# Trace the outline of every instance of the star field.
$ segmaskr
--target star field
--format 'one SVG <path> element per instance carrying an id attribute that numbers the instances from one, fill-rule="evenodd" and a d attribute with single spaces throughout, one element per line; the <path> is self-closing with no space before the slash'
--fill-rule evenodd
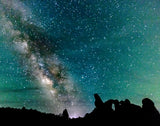
<path id="1" fill-rule="evenodd" d="M 93 109 L 93 94 L 98 93 L 104 100 L 113 99 L 123 100 L 129 98 L 133 103 L 140 104 L 141 99 L 145 97 L 151 98 L 155 103 L 158 109 L 160 106 L 159 90 L 160 86 L 160 60 L 160 24 L 160 5 L 158 0 L 132 0 L 130 1 L 124 0 L 65 0 L 61 1 L 57 0 L 32 0 L 28 1 L 20 0 L 0 0 L 0 76 L 0 106 L 20 107 L 24 106 L 28 108 L 32 108 L 47 112 L 57 113 L 61 113 L 65 107 L 68 109 L 71 116 L 82 116 Z"/>

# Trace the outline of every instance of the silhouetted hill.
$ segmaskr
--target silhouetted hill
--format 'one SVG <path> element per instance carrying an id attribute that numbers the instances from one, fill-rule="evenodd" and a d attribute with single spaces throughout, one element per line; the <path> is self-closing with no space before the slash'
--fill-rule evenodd
<path id="1" fill-rule="evenodd" d="M 58 115 L 50 114 L 42 113 L 38 111 L 30 109 L 31 110 L 26 109 L 23 107 L 22 109 L 8 108 L 0 108 L 0 121 L 6 120 L 10 121 L 14 121 L 14 122 L 22 120 L 20 121 L 42 121 L 57 120 L 63 120 L 62 116 Z"/>
<path id="2" fill-rule="evenodd" d="M 97 122 L 105 124 L 114 125 L 118 125 L 116 124 L 123 125 L 134 125 L 132 124 L 139 125 L 155 125 L 159 124 L 160 126 L 160 115 L 158 111 L 155 107 L 153 101 L 145 97 L 142 101 L 142 107 L 137 105 L 133 104 L 127 99 L 124 101 L 112 100 L 112 99 L 105 102 L 102 101 L 98 94 L 94 94 L 95 100 L 95 108 L 91 113 L 87 113 L 84 117 L 74 118 L 75 119 L 70 119 L 67 110 L 65 109 L 62 114 L 58 115 L 43 113 L 40 112 L 35 110 L 30 109 L 30 110 L 24 108 L 20 109 L 10 108 L 0 108 L 0 121 L 2 122 L 5 120 L 9 121 L 7 122 L 12 122 L 17 123 L 21 121 L 21 122 L 28 123 L 35 122 L 39 123 L 40 122 L 44 122 L 48 124 L 55 122 L 57 122 L 60 124 L 66 122 L 70 122 L 75 123 L 79 122 L 83 123 L 88 122 Z"/>

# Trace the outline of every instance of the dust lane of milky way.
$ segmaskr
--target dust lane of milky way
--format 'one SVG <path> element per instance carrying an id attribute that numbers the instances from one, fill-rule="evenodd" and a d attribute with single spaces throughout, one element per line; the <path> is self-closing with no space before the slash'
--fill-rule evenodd
<path id="1" fill-rule="evenodd" d="M 116 99 L 123 100 L 127 98 L 139 105 L 142 98 L 147 97 L 151 98 L 159 109 L 160 107 L 160 64 L 160 34 L 160 4 L 159 0 L 132 0 L 130 1 L 124 0 L 65 0 L 61 1 L 57 0 L 32 0 L 28 1 L 22 0 L 0 0 L 0 88 L 0 105 L 2 106 L 34 108 L 44 112 L 61 113 L 65 107 L 68 109 L 71 117 L 82 116 L 93 109 L 93 93 L 99 93 L 103 100 L 112 99 Z"/>

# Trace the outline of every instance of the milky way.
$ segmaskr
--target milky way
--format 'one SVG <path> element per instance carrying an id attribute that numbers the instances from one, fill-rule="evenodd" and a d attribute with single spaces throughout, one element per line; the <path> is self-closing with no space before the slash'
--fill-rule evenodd
<path id="1" fill-rule="evenodd" d="M 72 117 L 72 113 L 74 116 L 74 112 L 78 111 L 80 109 L 76 107 L 78 107 L 79 99 L 76 97 L 77 89 L 73 84 L 72 78 L 68 74 L 65 68 L 61 62 L 58 57 L 54 52 L 54 44 L 50 42 L 55 41 L 47 36 L 44 36 L 45 32 L 42 28 L 40 28 L 33 23 L 29 21 L 26 16 L 30 14 L 28 8 L 23 7 L 21 1 L 1 1 L 3 11 L 1 11 L 2 19 L 1 19 L 4 23 L 2 27 L 2 34 L 7 37 L 7 42 L 11 42 L 8 44 L 13 48 L 12 51 L 19 57 L 19 61 L 23 70 L 26 75 L 31 77 L 32 81 L 39 84 L 39 88 L 41 88 L 44 93 L 49 100 L 46 104 L 46 107 L 52 110 L 48 112 L 53 112 L 57 114 L 63 111 L 64 108 L 68 108 Z M 80 113 L 82 112 L 77 112 Z"/>
<path id="2" fill-rule="evenodd" d="M 0 88 L 0 106 L 20 107 L 24 106 L 28 108 L 36 109 L 44 112 L 61 113 L 66 107 L 72 117 L 78 116 L 82 116 L 93 109 L 93 93 L 99 93 L 103 100 L 114 99 L 123 100 L 127 98 L 136 104 L 140 104 L 143 97 L 148 97 L 154 100 L 157 107 L 160 108 L 160 95 L 159 91 L 160 85 L 160 37 L 160 4 L 159 0 L 130 0 L 132 1 L 123 0 L 50 0 L 0 0 Z"/>

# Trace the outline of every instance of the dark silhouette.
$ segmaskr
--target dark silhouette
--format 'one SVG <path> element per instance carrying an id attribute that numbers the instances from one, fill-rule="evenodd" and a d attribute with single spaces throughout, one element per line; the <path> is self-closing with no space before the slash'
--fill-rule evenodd
<path id="1" fill-rule="evenodd" d="M 142 112 L 143 116 L 146 121 L 146 122 L 150 123 L 150 121 L 153 122 L 159 122 L 160 120 L 160 118 L 157 117 L 159 117 L 159 113 L 155 107 L 153 101 L 147 98 L 146 98 L 142 100 L 142 105 L 143 103 L 142 108 Z"/>
<path id="2" fill-rule="evenodd" d="M 103 102 L 99 96 L 98 94 L 94 94 L 95 102 L 96 109 L 97 108 L 101 108 L 103 106 Z"/>
<path id="3" fill-rule="evenodd" d="M 126 125 L 130 125 L 136 124 L 134 125 L 142 124 L 140 125 L 156 124 L 160 124 L 160 115 L 156 108 L 155 107 L 153 101 L 149 100 L 151 99 L 146 98 L 142 100 L 142 107 L 141 107 L 137 105 L 133 104 L 127 99 L 124 101 L 113 100 L 109 100 L 103 103 L 103 102 L 97 93 L 94 95 L 95 99 L 95 107 L 96 107 L 91 113 L 87 113 L 83 119 L 88 121 L 89 120 L 106 123 L 114 125 L 121 124 Z M 114 105 L 114 109 L 113 107 Z"/>
<path id="4" fill-rule="evenodd" d="M 70 119 L 69 118 L 69 115 L 67 110 L 66 108 L 63 112 L 62 117 L 66 120 Z"/>
<path id="5" fill-rule="evenodd" d="M 145 97 L 142 101 L 142 107 L 137 105 L 133 104 L 127 99 L 123 101 L 113 100 L 112 99 L 105 102 L 103 102 L 98 94 L 94 94 L 95 100 L 95 108 L 91 113 L 87 113 L 84 117 L 75 118 L 73 119 L 69 118 L 69 115 L 67 109 L 64 110 L 62 114 L 58 115 L 43 113 L 31 109 L 29 110 L 24 107 L 22 109 L 8 108 L 0 108 L 0 121 L 3 122 L 4 120 L 8 120 L 8 122 L 22 122 L 22 121 L 27 123 L 32 122 L 44 122 L 48 124 L 52 123 L 57 121 L 59 125 L 60 124 L 66 122 L 73 123 L 82 122 L 80 123 L 85 123 L 86 121 L 93 122 L 97 122 L 110 125 L 156 125 L 156 124 L 160 125 L 160 115 L 158 111 L 155 106 L 153 101 Z"/>

